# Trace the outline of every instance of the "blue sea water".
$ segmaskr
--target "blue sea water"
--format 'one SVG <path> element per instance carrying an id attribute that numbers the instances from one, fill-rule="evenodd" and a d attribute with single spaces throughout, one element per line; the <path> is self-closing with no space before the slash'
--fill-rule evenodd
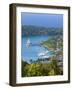
<path id="1" fill-rule="evenodd" d="M 32 60 L 30 59 L 35 60 L 37 60 L 39 58 L 48 58 L 51 54 L 51 52 L 46 48 L 39 44 L 43 41 L 44 41 L 48 40 L 50 36 L 34 36 L 26 37 L 28 36 L 23 36 L 21 42 L 21 59 L 27 61 Z M 28 48 L 27 46 L 27 42 L 29 38 L 31 44 Z"/>

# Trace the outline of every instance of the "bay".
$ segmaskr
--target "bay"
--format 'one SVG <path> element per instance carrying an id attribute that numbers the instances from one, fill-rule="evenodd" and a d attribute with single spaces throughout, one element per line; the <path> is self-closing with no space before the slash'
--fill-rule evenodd
<path id="1" fill-rule="evenodd" d="M 47 40 L 52 36 L 48 36 L 44 35 L 46 36 L 34 36 L 26 37 L 28 36 L 23 36 L 21 42 L 21 59 L 28 62 L 32 59 L 32 60 L 36 60 L 40 58 L 49 58 L 51 56 L 51 52 L 46 48 L 39 44 L 42 42 Z M 31 45 L 27 47 L 27 43 L 28 39 L 30 41 Z"/>

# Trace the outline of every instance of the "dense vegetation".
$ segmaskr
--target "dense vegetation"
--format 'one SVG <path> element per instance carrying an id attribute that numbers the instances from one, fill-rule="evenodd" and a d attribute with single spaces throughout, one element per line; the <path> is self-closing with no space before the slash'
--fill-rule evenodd
<path id="1" fill-rule="evenodd" d="M 46 41 L 43 41 L 42 45 L 46 47 L 51 50 L 55 50 L 54 51 L 58 49 L 63 50 L 63 35 L 57 35 L 55 36 L 54 36 L 50 38 Z"/>
<path id="2" fill-rule="evenodd" d="M 52 37 L 45 41 L 42 41 L 41 45 L 44 46 L 44 47 L 49 49 L 49 50 L 54 52 L 54 55 L 49 58 L 47 58 L 43 59 L 39 58 L 35 61 L 34 60 L 30 60 L 30 63 L 26 62 L 27 61 L 22 60 L 22 64 L 21 67 L 22 65 L 21 71 L 22 69 L 22 77 L 38 76 L 46 76 L 59 75 L 63 75 L 63 36 L 62 29 L 52 28 L 37 27 L 33 26 L 22 26 L 22 30 L 23 34 L 21 35 L 27 35 L 25 36 L 30 35 L 49 35 L 47 34 L 52 35 Z"/>
<path id="3" fill-rule="evenodd" d="M 59 63 L 54 57 L 52 59 L 51 57 L 51 62 L 49 63 L 44 63 L 38 62 L 29 64 L 23 61 L 22 62 L 22 77 L 26 77 L 35 76 L 47 76 L 58 75 L 62 75 L 63 73 L 62 69 L 58 66 L 58 62 Z M 24 64 L 24 65 L 23 66 L 23 64 Z"/>
<path id="4" fill-rule="evenodd" d="M 30 36 L 35 35 L 33 36 L 38 35 L 58 35 L 62 34 L 62 28 L 50 28 L 44 27 L 40 27 L 29 25 L 22 25 L 22 36 Z"/>

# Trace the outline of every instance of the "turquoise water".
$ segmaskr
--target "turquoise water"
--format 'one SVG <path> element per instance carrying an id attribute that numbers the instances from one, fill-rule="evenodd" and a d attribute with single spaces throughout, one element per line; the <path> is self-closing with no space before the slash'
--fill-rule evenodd
<path id="1" fill-rule="evenodd" d="M 23 38 L 22 36 L 21 47 L 21 56 L 22 60 L 28 61 L 32 59 L 33 60 L 37 60 L 39 58 L 46 58 L 50 57 L 51 53 L 49 50 L 41 45 L 39 44 L 43 41 L 48 40 L 50 36 L 32 36 L 28 37 L 24 36 Z M 29 39 L 31 44 L 28 48 L 27 44 L 28 39 Z"/>

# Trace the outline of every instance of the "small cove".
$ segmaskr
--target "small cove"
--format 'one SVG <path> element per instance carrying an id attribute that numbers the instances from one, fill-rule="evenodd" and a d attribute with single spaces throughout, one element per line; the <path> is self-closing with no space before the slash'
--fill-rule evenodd
<path id="1" fill-rule="evenodd" d="M 22 37 L 21 46 L 21 59 L 28 62 L 28 61 L 32 60 L 31 59 L 35 61 L 36 60 L 40 58 L 43 58 L 41 59 L 45 58 L 49 58 L 52 54 L 53 53 L 46 48 L 39 44 L 42 42 L 47 40 L 52 36 L 34 36 L 26 37 L 28 36 L 24 36 Z M 31 43 L 32 44 L 28 47 L 27 47 L 26 43 L 27 45 L 28 37 Z"/>

